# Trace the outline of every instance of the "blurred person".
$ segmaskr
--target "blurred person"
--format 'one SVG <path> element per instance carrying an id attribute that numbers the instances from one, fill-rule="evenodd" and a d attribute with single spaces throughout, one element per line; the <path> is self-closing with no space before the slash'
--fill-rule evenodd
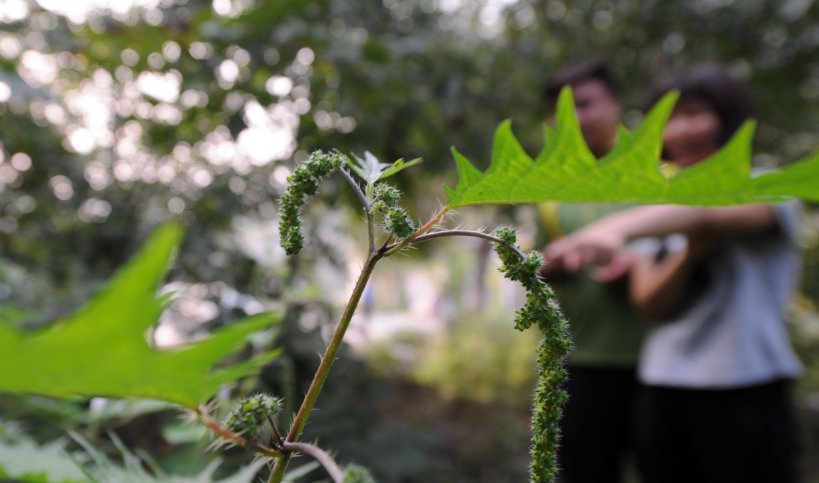
<path id="1" fill-rule="evenodd" d="M 561 423 L 562 435 L 559 453 L 560 480 L 569 483 L 615 483 L 623 480 L 624 462 L 629 449 L 630 418 L 636 386 L 636 366 L 645 325 L 629 304 L 625 279 L 628 263 L 621 263 L 619 271 L 610 269 L 606 275 L 586 272 L 568 273 L 557 260 L 547 259 L 540 274 L 553 285 L 570 324 L 575 347 L 567 362 L 568 377 L 566 388 L 569 395 Z M 572 88 L 577 116 L 585 140 L 591 152 L 598 157 L 604 157 L 615 144 L 622 111 L 619 83 L 610 66 L 603 62 L 592 60 L 565 68 L 556 74 L 547 85 L 544 93 L 553 111 L 560 92 L 565 85 Z M 564 204 L 547 203 L 540 206 L 543 231 L 542 246 L 629 205 L 593 204 Z"/>
<path id="2" fill-rule="evenodd" d="M 567 86 L 571 87 L 577 116 L 584 138 L 591 152 L 599 159 L 609 152 L 616 142 L 618 128 L 622 115 L 622 103 L 620 97 L 620 82 L 610 65 L 600 60 L 590 60 L 566 67 L 555 74 L 544 87 L 544 96 L 553 112 L 561 90 Z"/>
<path id="3" fill-rule="evenodd" d="M 630 296 L 638 310 L 654 322 L 644 343 L 638 373 L 642 385 L 638 399 L 635 430 L 639 466 L 645 483 L 707 482 L 786 483 L 798 481 L 796 438 L 790 396 L 791 382 L 802 369 L 791 347 L 784 321 L 785 309 L 797 286 L 801 257 L 797 242 L 800 209 L 797 202 L 712 208 L 667 205 L 636 208 L 611 216 L 547 247 L 547 254 L 571 271 L 587 266 L 606 265 L 628 241 L 642 237 L 657 237 L 658 250 L 650 257 L 639 257 L 630 268 Z M 665 155 L 685 169 L 714 154 L 750 115 L 750 98 L 743 87 L 717 66 L 695 68 L 663 86 L 661 93 L 676 89 L 681 95 L 664 132 Z"/>

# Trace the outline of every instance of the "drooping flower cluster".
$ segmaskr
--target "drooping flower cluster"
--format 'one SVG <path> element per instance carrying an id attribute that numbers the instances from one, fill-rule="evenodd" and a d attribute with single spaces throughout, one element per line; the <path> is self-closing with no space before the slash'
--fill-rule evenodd
<path id="1" fill-rule="evenodd" d="M 296 254 L 302 249 L 304 240 L 301 231 L 300 209 L 304 204 L 306 198 L 316 193 L 319 181 L 341 167 L 344 162 L 343 156 L 336 153 L 327 154 L 320 151 L 312 152 L 307 160 L 294 171 L 288 178 L 288 185 L 280 200 L 280 231 L 281 245 L 289 256 Z"/>
<path id="2" fill-rule="evenodd" d="M 530 480 L 536 483 L 551 483 L 557 475 L 557 451 L 560 434 L 559 423 L 567 396 L 562 386 L 566 376 L 563 361 L 572 346 L 568 330 L 568 324 L 558 305 L 553 291 L 537 275 L 544 260 L 539 252 L 530 253 L 523 259 L 507 245 L 499 243 L 495 247 L 502 263 L 501 271 L 507 278 L 520 282 L 527 290 L 526 304 L 516 312 L 515 329 L 524 330 L 535 324 L 544 335 L 537 349 L 538 380 L 533 400 Z M 504 227 L 496 230 L 495 235 L 513 247 L 517 239 L 514 229 Z"/>

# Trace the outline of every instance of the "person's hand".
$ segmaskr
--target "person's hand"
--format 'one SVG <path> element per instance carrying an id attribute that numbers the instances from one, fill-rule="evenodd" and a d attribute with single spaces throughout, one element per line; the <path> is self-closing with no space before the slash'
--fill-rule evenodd
<path id="1" fill-rule="evenodd" d="M 618 250 L 608 263 L 602 266 L 597 267 L 593 269 L 592 276 L 596 281 L 604 284 L 608 284 L 616 282 L 624 278 L 630 271 L 635 259 L 635 255 L 627 250 Z"/>
<path id="2" fill-rule="evenodd" d="M 588 267 L 601 267 L 608 264 L 624 246 L 625 240 L 620 234 L 613 230 L 608 230 L 603 227 L 590 226 L 558 240 L 547 246 L 544 252 L 545 259 L 559 264 L 568 272 L 573 273 Z"/>

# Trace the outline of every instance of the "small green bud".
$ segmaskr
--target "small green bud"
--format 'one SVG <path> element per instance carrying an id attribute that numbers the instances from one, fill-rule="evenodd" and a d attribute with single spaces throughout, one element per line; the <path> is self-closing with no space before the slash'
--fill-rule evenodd
<path id="1" fill-rule="evenodd" d="M 318 186 L 316 182 L 311 180 L 304 183 L 301 187 L 302 193 L 306 196 L 311 196 L 315 194 L 318 190 Z"/>
<path id="2" fill-rule="evenodd" d="M 415 229 L 414 224 L 406 212 L 403 208 L 390 208 L 388 211 L 384 220 L 384 227 L 386 231 L 393 234 L 397 237 L 401 239 L 405 238 L 411 235 Z"/>
<path id="3" fill-rule="evenodd" d="M 386 207 L 393 208 L 399 206 L 401 197 L 400 191 L 396 188 L 386 183 L 377 183 L 374 188 L 374 195 L 376 202 L 382 202 Z"/>
<path id="4" fill-rule="evenodd" d="M 303 247 L 304 240 L 299 226 L 290 226 L 285 229 L 280 228 L 280 234 L 281 238 L 280 243 L 282 247 L 289 256 L 300 252 Z"/>
<path id="5" fill-rule="evenodd" d="M 544 262 L 543 255 L 537 251 L 533 251 L 528 254 L 526 258 L 522 263 L 524 271 L 537 273 L 540 269 Z"/>
<path id="6" fill-rule="evenodd" d="M 383 201 L 380 200 L 373 202 L 371 206 L 372 211 L 378 213 L 384 213 L 386 212 L 388 208 L 386 204 Z"/>
<path id="7" fill-rule="evenodd" d="M 367 469 L 361 466 L 353 464 L 349 464 L 344 468 L 343 479 L 343 483 L 375 483 L 375 479 L 371 475 Z"/>
<path id="8" fill-rule="evenodd" d="M 299 167 L 292 174 L 287 177 L 288 184 L 299 186 L 311 181 L 311 176 L 309 171 L 303 167 Z"/>
<path id="9" fill-rule="evenodd" d="M 515 230 L 509 227 L 498 227 L 495 232 L 495 236 L 499 238 L 505 242 L 509 244 L 516 244 L 516 234 Z"/>
<path id="10" fill-rule="evenodd" d="M 319 179 L 324 177 L 342 166 L 344 161 L 341 155 L 336 153 L 326 154 L 321 151 L 314 151 L 308 158 L 304 164 L 314 178 Z"/>
<path id="11" fill-rule="evenodd" d="M 262 435 L 269 418 L 275 417 L 282 409 L 282 400 L 265 394 L 256 394 L 240 401 L 232 408 L 225 421 L 224 425 L 231 431 L 238 434 L 251 441 L 256 441 Z"/>

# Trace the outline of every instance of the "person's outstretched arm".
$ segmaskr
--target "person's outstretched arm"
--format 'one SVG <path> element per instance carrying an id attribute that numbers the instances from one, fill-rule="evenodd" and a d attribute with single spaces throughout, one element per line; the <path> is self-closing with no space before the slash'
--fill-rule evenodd
<path id="1" fill-rule="evenodd" d="M 649 257 L 636 257 L 630 269 L 629 280 L 629 292 L 636 309 L 648 319 L 654 321 L 669 320 L 683 309 L 693 287 L 692 279 L 698 265 L 717 247 L 734 238 L 772 231 L 778 226 L 773 207 L 766 205 L 756 205 L 710 208 L 668 205 L 635 208 L 608 217 L 548 246 L 544 253 L 569 272 L 592 266 L 606 266 L 630 240 L 643 237 L 662 237 L 672 234 L 684 234 L 689 245 L 682 251 L 668 253 L 660 259 Z"/>
<path id="2" fill-rule="evenodd" d="M 586 267 L 604 265 L 632 239 L 644 237 L 661 237 L 676 233 L 685 235 L 690 239 L 710 241 L 715 240 L 728 240 L 735 237 L 776 230 L 777 221 L 773 208 L 768 205 L 754 205 L 708 208 L 673 205 L 659 205 L 634 208 L 607 217 L 549 245 L 544 252 L 547 259 L 555 260 L 566 270 L 570 272 Z"/>

